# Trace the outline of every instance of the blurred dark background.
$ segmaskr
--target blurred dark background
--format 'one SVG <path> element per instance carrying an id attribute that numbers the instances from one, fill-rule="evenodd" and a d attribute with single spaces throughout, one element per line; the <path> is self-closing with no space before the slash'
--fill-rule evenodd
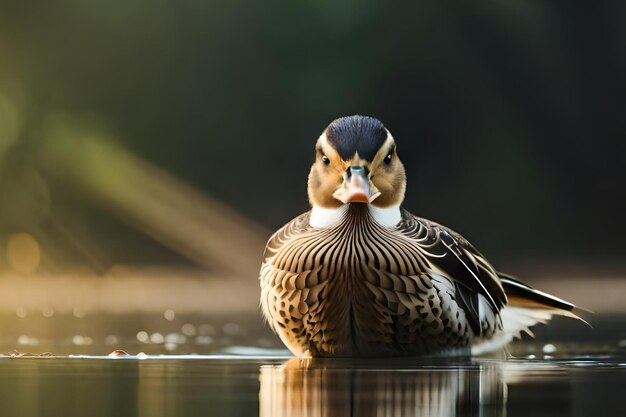
<path id="1" fill-rule="evenodd" d="M 495 262 L 506 265 L 545 259 L 605 266 L 620 265 L 625 249 L 626 80 L 626 2 L 609 2 L 407 2 L 403 4 L 369 1 L 324 2 L 158 1 L 110 2 L 59 1 L 37 3 L 3 0 L 0 15 L 0 231 L 3 250 L 0 268 L 6 268 L 11 237 L 22 232 L 38 241 L 41 261 L 36 267 L 55 272 L 67 265 L 85 264 L 101 272 L 115 264 L 180 264 L 190 258 L 162 247 L 148 227 L 129 227 L 122 210 L 99 193 L 98 183 L 75 184 L 83 169 L 80 163 L 63 175 L 69 157 L 82 160 L 85 131 L 107 136 L 105 142 L 161 171 L 264 227 L 261 238 L 307 208 L 306 179 L 316 138 L 331 120 L 343 115 L 362 114 L 379 117 L 395 135 L 409 180 L 405 208 L 445 224 L 464 234 Z M 65 119 L 62 134 L 50 134 L 50 120 Z M 111 165 L 100 174 L 120 174 L 112 158 Z M 61 136 L 76 136 L 76 142 L 57 139 Z"/>
<path id="2" fill-rule="evenodd" d="M 490 385 L 496 381 L 509 415 L 570 413 L 603 415 L 617 403 L 626 342 L 626 239 L 626 1 L 401 1 L 81 0 L 36 1 L 0 0 L 0 356 L 108 354 L 142 359 L 162 354 L 246 355 L 245 368 L 222 355 L 208 361 L 93 361 L 79 357 L 60 361 L 0 361 L 0 408 L 12 415 L 101 415 L 105 414 L 180 415 L 206 409 L 208 414 L 270 414 L 285 404 L 323 405 L 319 414 L 372 397 L 379 410 L 401 414 L 405 407 L 455 413 L 457 393 L 468 411 L 494 406 Z M 317 137 L 334 118 L 360 113 L 380 118 L 395 136 L 409 178 L 405 208 L 451 227 L 466 236 L 498 267 L 549 293 L 594 311 L 591 328 L 566 318 L 537 329 L 537 341 L 513 344 L 512 356 L 527 360 L 502 367 L 496 362 L 425 366 L 413 361 L 405 370 L 390 362 L 381 373 L 355 374 L 357 363 L 293 374 L 300 367 L 250 359 L 256 355 L 288 355 L 282 343 L 261 320 L 258 278 L 264 244 L 272 232 L 307 208 L 306 181 Z"/>

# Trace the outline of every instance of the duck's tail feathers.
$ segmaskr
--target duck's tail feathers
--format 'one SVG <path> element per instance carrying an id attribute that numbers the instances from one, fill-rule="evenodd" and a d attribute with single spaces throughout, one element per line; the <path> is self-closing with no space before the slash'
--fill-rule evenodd
<path id="1" fill-rule="evenodd" d="M 531 328 L 537 324 L 545 324 L 555 315 L 568 317 L 579 320 L 588 325 L 590 324 L 580 316 L 592 313 L 568 302 L 546 293 L 532 288 L 508 275 L 499 273 L 502 285 L 507 296 L 508 302 L 500 312 L 503 328 L 487 340 L 478 340 L 472 347 L 472 354 L 480 354 L 501 349 L 514 339 L 520 338 L 523 331 L 534 338 Z"/>

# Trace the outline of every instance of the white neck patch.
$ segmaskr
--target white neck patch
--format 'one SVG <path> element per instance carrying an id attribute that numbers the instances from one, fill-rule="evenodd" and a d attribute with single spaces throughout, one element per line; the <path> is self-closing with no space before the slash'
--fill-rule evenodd
<path id="1" fill-rule="evenodd" d="M 326 208 L 313 205 L 310 217 L 310 226 L 317 228 L 324 228 L 333 226 L 340 222 L 344 215 L 348 207 L 348 203 L 336 208 Z"/>
<path id="2" fill-rule="evenodd" d="M 383 208 L 379 208 L 374 206 L 370 204 L 368 207 L 372 215 L 376 222 L 385 227 L 395 227 L 400 223 L 401 219 L 400 205 Z"/>
<path id="3" fill-rule="evenodd" d="M 310 226 L 317 228 L 321 228 L 332 227 L 341 221 L 347 211 L 349 204 L 345 204 L 337 208 L 325 208 L 317 206 L 312 207 L 310 218 Z M 401 220 L 400 205 L 383 208 L 379 208 L 369 204 L 368 208 L 374 219 L 377 223 L 384 227 L 396 227 Z"/>

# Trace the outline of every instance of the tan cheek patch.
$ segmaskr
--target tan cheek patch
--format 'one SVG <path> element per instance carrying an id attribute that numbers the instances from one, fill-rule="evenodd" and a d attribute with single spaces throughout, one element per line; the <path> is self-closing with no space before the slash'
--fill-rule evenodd
<path id="1" fill-rule="evenodd" d="M 309 177 L 308 191 L 311 202 L 322 206 L 323 207 L 339 207 L 342 203 L 337 200 L 332 196 L 336 189 L 341 186 L 343 180 L 342 171 L 331 165 L 327 167 L 316 164 L 312 167 Z"/>
<path id="2" fill-rule="evenodd" d="M 392 174 L 386 172 L 384 173 L 375 175 L 372 181 L 379 189 L 387 191 L 392 187 L 393 182 L 393 178 Z"/>
<path id="3" fill-rule="evenodd" d="M 404 181 L 403 170 L 401 167 L 392 171 L 384 171 L 374 176 L 372 183 L 382 192 L 381 196 L 376 199 L 373 204 L 380 207 L 385 207 L 387 206 L 401 203 L 404 195 Z"/>
<path id="4" fill-rule="evenodd" d="M 339 187 L 340 187 L 343 182 L 343 178 L 341 175 L 337 175 L 337 173 L 333 173 L 333 175 L 329 175 L 325 178 L 323 186 L 325 192 L 327 192 L 331 194 Z"/>
<path id="5" fill-rule="evenodd" d="M 337 207 L 343 204 L 334 198 L 333 194 L 338 187 L 333 181 L 329 180 L 324 183 L 323 186 L 317 188 L 316 194 L 316 198 L 323 206 L 328 207 Z"/>
<path id="6" fill-rule="evenodd" d="M 318 170 L 314 170 L 311 175 L 310 178 L 310 185 L 311 187 L 316 188 L 320 186 L 321 182 L 320 178 L 319 177 L 319 173 L 316 171 Z"/>

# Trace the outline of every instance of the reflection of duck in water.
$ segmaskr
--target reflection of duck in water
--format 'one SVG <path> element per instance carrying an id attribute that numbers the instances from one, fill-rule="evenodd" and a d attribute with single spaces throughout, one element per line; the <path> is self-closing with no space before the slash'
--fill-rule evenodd
<path id="1" fill-rule="evenodd" d="M 434 417 L 459 415 L 503 415 L 505 408 L 505 387 L 496 364 L 474 364 L 435 366 L 417 368 L 403 368 L 406 364 L 398 363 L 398 369 L 390 368 L 388 360 L 383 364 L 369 361 L 353 362 L 294 358 L 279 366 L 265 366 L 260 369 L 260 417 L 316 416 L 357 416 L 361 417 L 386 416 L 425 416 Z"/>
<path id="2" fill-rule="evenodd" d="M 501 347 L 522 331 L 539 322 L 546 322 L 555 314 L 575 317 L 573 305 L 529 287 L 496 271 L 488 261 L 462 236 L 444 226 L 416 216 L 401 208 L 406 186 L 405 171 L 398 157 L 394 139 L 380 121 L 369 117 L 354 116 L 334 120 L 316 143 L 317 156 L 309 174 L 308 191 L 312 209 L 291 221 L 272 236 L 267 245 L 260 276 L 262 292 L 261 301 L 266 318 L 290 350 L 298 356 L 395 356 L 467 351 L 470 346 L 477 350 L 493 350 Z"/>

